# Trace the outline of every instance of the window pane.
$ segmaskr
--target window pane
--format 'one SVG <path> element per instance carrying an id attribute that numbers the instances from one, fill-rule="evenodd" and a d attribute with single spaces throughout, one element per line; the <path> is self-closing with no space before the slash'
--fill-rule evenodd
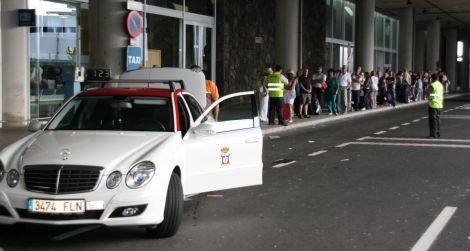
<path id="1" fill-rule="evenodd" d="M 331 1 L 333 0 L 326 0 L 326 33 L 326 37 L 332 37 L 332 21 L 333 23 L 332 16 L 332 6 Z"/>
<path id="2" fill-rule="evenodd" d="M 339 44 L 333 44 L 333 67 L 337 69 L 341 67 L 341 63 L 340 46 Z"/>
<path id="3" fill-rule="evenodd" d="M 387 48 L 391 48 L 391 37 L 392 39 L 391 32 L 392 34 L 391 20 L 387 18 L 385 21 L 385 26 L 384 30 L 385 36 L 385 47 Z"/>
<path id="4" fill-rule="evenodd" d="M 202 65 L 204 73 L 206 77 L 206 79 L 213 79 L 212 76 L 213 71 L 212 68 L 212 28 L 205 27 L 203 28 L 202 41 L 202 46 L 203 46 L 202 50 L 202 55 L 203 65 Z"/>
<path id="5" fill-rule="evenodd" d="M 397 49 L 397 39 L 399 35 L 398 32 L 398 21 L 395 20 L 391 23 L 393 24 L 392 27 L 392 47 L 393 49 Z"/>
<path id="6" fill-rule="evenodd" d="M 147 14 L 147 25 L 148 37 L 147 58 L 146 67 L 179 67 L 182 50 L 181 48 L 180 31 L 180 20 L 176 18 L 151 14 Z"/>
<path id="7" fill-rule="evenodd" d="M 183 10 L 183 0 L 147 0 L 147 4 L 150 5 L 154 5 L 160 7 L 178 10 Z"/>
<path id="8" fill-rule="evenodd" d="M 214 4 L 215 0 L 186 0 L 185 3 L 186 11 L 194 13 L 199 14 L 210 16 L 214 16 Z"/>
<path id="9" fill-rule="evenodd" d="M 353 41 L 354 35 L 354 19 L 355 5 L 349 2 L 345 2 L 345 8 L 344 6 L 345 13 L 344 11 L 345 19 L 345 40 L 349 41 Z"/>
<path id="10" fill-rule="evenodd" d="M 185 100 L 188 105 L 192 116 L 194 120 L 198 119 L 199 117 L 203 112 L 202 108 L 201 107 L 197 101 L 192 96 L 185 94 L 184 97 Z"/>
<path id="11" fill-rule="evenodd" d="M 343 5 L 343 1 L 341 0 L 333 0 L 333 36 L 334 38 L 343 39 L 343 16 L 344 12 Z"/>
<path id="12" fill-rule="evenodd" d="M 190 68 L 193 65 L 200 65 L 199 42 L 199 38 L 200 34 L 199 30 L 199 26 L 193 25 L 186 25 L 186 68 Z"/>
<path id="13" fill-rule="evenodd" d="M 382 15 L 378 14 L 376 16 L 375 30 L 376 28 L 376 46 L 381 47 L 385 46 L 384 45 L 384 19 Z"/>
<path id="14" fill-rule="evenodd" d="M 217 132 L 224 132 L 236 130 L 253 128 L 255 126 L 254 121 L 257 111 L 254 95 L 245 95 L 241 96 L 233 97 L 223 101 L 219 105 L 219 114 L 216 122 L 211 116 L 205 123 L 209 123 L 214 125 Z"/>

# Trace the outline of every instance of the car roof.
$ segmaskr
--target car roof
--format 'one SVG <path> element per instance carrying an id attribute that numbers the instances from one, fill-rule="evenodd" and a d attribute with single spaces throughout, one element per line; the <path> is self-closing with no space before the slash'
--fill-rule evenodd
<path id="1" fill-rule="evenodd" d="M 78 95 L 78 97 L 91 96 L 142 96 L 165 97 L 171 97 L 172 92 L 168 89 L 148 88 L 100 88 L 96 89 L 90 89 L 83 92 Z"/>

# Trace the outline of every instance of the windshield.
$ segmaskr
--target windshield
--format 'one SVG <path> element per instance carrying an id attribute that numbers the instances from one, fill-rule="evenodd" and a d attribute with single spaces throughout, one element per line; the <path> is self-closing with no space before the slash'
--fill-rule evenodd
<path id="1" fill-rule="evenodd" d="M 151 131 L 172 132 L 174 129 L 170 98 L 164 97 L 119 96 L 118 96 L 91 96 L 87 97 L 76 97 L 67 104 L 51 122 L 47 129 L 50 130 L 112 130 L 135 131 Z"/>

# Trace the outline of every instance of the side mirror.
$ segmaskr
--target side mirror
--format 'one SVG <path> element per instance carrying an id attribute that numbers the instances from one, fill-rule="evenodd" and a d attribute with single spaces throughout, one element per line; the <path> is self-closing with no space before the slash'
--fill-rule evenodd
<path id="1" fill-rule="evenodd" d="M 43 125 L 44 125 L 43 122 L 42 122 L 38 120 L 33 120 L 29 123 L 28 127 L 28 131 L 32 132 L 36 132 L 42 129 Z"/>
<path id="2" fill-rule="evenodd" d="M 194 130 L 195 133 L 200 136 L 211 136 L 216 134 L 217 133 L 215 125 L 210 123 L 202 123 L 195 127 Z"/>

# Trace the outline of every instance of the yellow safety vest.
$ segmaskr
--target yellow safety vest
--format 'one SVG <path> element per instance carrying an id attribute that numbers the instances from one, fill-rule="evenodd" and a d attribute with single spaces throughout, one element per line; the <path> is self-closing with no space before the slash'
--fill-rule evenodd
<path id="1" fill-rule="evenodd" d="M 269 97 L 283 97 L 284 95 L 284 85 L 282 82 L 282 77 L 280 73 L 279 72 L 275 72 L 267 77 L 268 87 L 268 91 Z"/>
<path id="2" fill-rule="evenodd" d="M 444 89 L 442 83 L 438 82 L 440 81 L 436 81 L 431 84 L 432 90 L 432 91 L 429 95 L 428 106 L 431 108 L 438 109 L 443 108 L 444 96 Z"/>

